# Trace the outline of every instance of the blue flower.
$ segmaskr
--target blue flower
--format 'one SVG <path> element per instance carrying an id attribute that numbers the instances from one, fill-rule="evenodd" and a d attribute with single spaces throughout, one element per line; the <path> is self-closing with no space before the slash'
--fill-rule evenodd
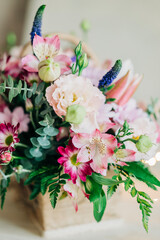
<path id="1" fill-rule="evenodd" d="M 42 36 L 41 32 L 42 20 L 43 13 L 46 6 L 45 5 L 41 5 L 37 11 L 34 19 L 31 34 L 30 32 L 31 38 L 31 44 L 33 44 L 33 40 L 35 35 L 36 34 L 40 36 Z"/>
<path id="2" fill-rule="evenodd" d="M 122 62 L 121 60 L 117 60 L 111 70 L 107 72 L 99 82 L 98 88 L 105 88 L 110 85 L 117 76 L 119 73 L 122 67 Z"/>

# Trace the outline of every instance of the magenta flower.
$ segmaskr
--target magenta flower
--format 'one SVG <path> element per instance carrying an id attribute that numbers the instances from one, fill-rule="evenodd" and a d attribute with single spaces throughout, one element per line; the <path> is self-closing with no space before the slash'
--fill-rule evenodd
<path id="1" fill-rule="evenodd" d="M 58 146 L 58 152 L 63 156 L 58 159 L 58 163 L 62 165 L 64 167 L 64 171 L 65 173 L 70 175 L 72 182 L 75 184 L 78 177 L 84 182 L 86 181 L 86 176 L 92 174 L 92 171 L 90 165 L 90 161 L 86 162 L 83 162 L 77 161 L 77 156 L 79 152 L 79 149 L 75 148 L 72 143 L 73 142 L 69 142 L 69 145 L 65 148 L 60 146 L 59 148 Z"/>
<path id="2" fill-rule="evenodd" d="M 79 148 L 79 151 L 77 157 L 77 162 L 82 162 L 84 163 L 89 161 L 92 160 L 90 164 L 91 168 L 96 172 L 101 174 L 105 176 L 107 172 L 108 160 L 108 158 L 112 156 L 116 147 L 117 147 L 117 141 L 115 137 L 113 135 L 101 133 L 97 128 L 92 134 L 82 133 L 81 135 L 81 133 L 74 135 L 73 140 L 72 140 L 75 147 Z"/>
<path id="3" fill-rule="evenodd" d="M 2 153 L 7 151 L 11 151 L 11 152 L 15 150 L 14 148 L 14 144 L 18 142 L 19 142 L 18 133 L 19 124 L 18 124 L 15 126 L 14 126 L 9 123 L 6 124 L 2 123 L 0 125 L 0 151 L 1 155 Z"/>

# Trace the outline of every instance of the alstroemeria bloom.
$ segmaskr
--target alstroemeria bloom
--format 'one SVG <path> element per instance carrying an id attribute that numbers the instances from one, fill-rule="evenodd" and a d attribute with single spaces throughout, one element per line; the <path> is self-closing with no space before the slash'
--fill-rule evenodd
<path id="1" fill-rule="evenodd" d="M 91 134 L 77 134 L 73 137 L 72 141 L 75 147 L 80 148 L 80 150 L 77 157 L 77 161 L 80 162 L 84 162 L 84 163 L 89 161 L 92 160 L 90 164 L 91 168 L 96 172 L 106 176 L 108 163 L 108 158 L 113 155 L 115 149 L 117 145 L 117 141 L 115 137 L 113 135 L 107 134 L 103 134 L 97 129 Z"/>
<path id="2" fill-rule="evenodd" d="M 60 146 L 59 148 L 58 146 L 58 152 L 63 156 L 58 159 L 58 163 L 62 165 L 64 167 L 64 171 L 65 173 L 70 175 L 72 182 L 75 184 L 78 177 L 83 181 L 85 182 L 86 180 L 86 176 L 92 174 L 92 171 L 90 167 L 90 163 L 88 159 L 88 162 L 81 162 L 77 160 L 77 156 L 80 150 L 73 146 L 73 145 L 70 141 L 69 144 L 66 148 Z"/>
<path id="3" fill-rule="evenodd" d="M 126 162 L 130 162 L 135 161 L 135 156 L 136 152 L 132 150 L 128 149 L 119 149 L 115 152 L 117 153 L 113 153 L 113 156 L 107 160 L 111 163 L 115 163 L 122 166 L 127 165 Z"/>
<path id="4" fill-rule="evenodd" d="M 52 59 L 52 62 L 55 63 L 59 64 L 60 68 L 60 74 L 55 76 L 55 74 L 53 74 L 53 81 L 57 78 L 62 74 L 70 70 L 71 59 L 68 56 L 59 54 L 58 53 L 60 49 L 60 40 L 58 36 L 59 35 L 57 35 L 50 37 L 43 38 L 43 37 L 36 35 L 35 36 L 33 40 L 33 51 L 35 56 L 31 55 L 28 55 L 23 58 L 22 61 L 23 68 L 30 72 L 38 72 L 38 66 L 41 62 L 46 60 L 48 59 Z"/>
<path id="5" fill-rule="evenodd" d="M 19 124 L 18 124 L 15 126 L 14 126 L 9 123 L 5 124 L 1 123 L 0 126 L 0 153 L 6 152 L 7 151 L 11 151 L 11 152 L 15 150 L 14 148 L 14 144 L 18 142 L 19 142 L 18 134 L 18 130 Z"/>

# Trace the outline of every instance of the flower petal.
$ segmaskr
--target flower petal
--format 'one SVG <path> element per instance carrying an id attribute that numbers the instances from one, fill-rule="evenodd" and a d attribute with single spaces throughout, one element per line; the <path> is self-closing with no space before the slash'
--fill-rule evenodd
<path id="1" fill-rule="evenodd" d="M 36 34 L 33 40 L 33 50 L 35 54 L 39 60 L 40 61 L 42 61 L 49 57 L 52 58 L 58 53 L 60 46 L 60 40 L 58 36 L 59 35 L 56 35 L 50 38 L 48 37 L 44 38 L 37 35 Z"/>
<path id="2" fill-rule="evenodd" d="M 28 55 L 24 57 L 23 57 L 21 61 L 22 63 L 22 67 L 29 72 L 38 72 L 38 61 L 36 57 L 32 55 Z"/>
<path id="3" fill-rule="evenodd" d="M 70 70 L 70 68 L 72 61 L 71 60 L 68 56 L 64 55 L 57 55 L 54 59 L 54 61 L 59 63 L 60 65 L 61 70 L 61 74 L 62 74 Z"/>

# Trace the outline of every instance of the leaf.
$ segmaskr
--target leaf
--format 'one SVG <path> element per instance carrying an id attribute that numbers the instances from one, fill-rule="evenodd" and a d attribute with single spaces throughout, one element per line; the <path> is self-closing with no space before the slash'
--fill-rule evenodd
<path id="1" fill-rule="evenodd" d="M 40 192 L 41 191 L 40 186 L 39 184 L 35 184 L 33 188 L 32 193 L 30 195 L 29 199 L 32 200 L 36 197 L 37 197 L 37 196 Z"/>
<path id="2" fill-rule="evenodd" d="M 131 186 L 132 182 L 130 178 L 127 178 L 127 179 L 124 184 L 125 187 L 125 191 L 128 191 Z"/>
<path id="3" fill-rule="evenodd" d="M 107 199 L 109 200 L 116 191 L 118 186 L 119 186 L 118 183 L 117 185 L 113 185 L 108 187 L 107 192 Z"/>
<path id="4" fill-rule="evenodd" d="M 110 185 L 111 186 L 112 185 L 116 185 L 124 182 L 126 181 L 117 181 L 113 179 L 108 179 L 99 174 L 94 173 L 93 172 L 91 177 L 95 180 L 94 181 L 98 183 L 98 184 L 105 185 Z"/>
<path id="5" fill-rule="evenodd" d="M 92 202 L 96 200 L 98 197 L 99 199 L 102 189 L 102 185 L 94 181 L 92 177 L 91 176 L 87 176 L 86 182 L 84 183 L 85 187 L 85 191 L 88 195 L 89 193 L 89 198 L 90 202 Z"/>
<path id="6" fill-rule="evenodd" d="M 20 94 L 21 93 L 22 85 L 22 81 L 20 79 L 17 86 L 18 93 Z"/>
<path id="7" fill-rule="evenodd" d="M 39 137 L 37 138 L 38 142 L 40 145 L 45 147 L 49 145 L 50 145 L 50 141 L 46 138 L 46 136 L 42 137 Z"/>
<path id="8" fill-rule="evenodd" d="M 27 90 L 27 84 L 24 80 L 24 89 L 23 98 L 26 102 L 26 100 L 27 96 L 26 98 Z"/>
<path id="9" fill-rule="evenodd" d="M 36 92 L 37 88 L 37 84 L 34 82 L 31 88 L 29 89 L 32 90 L 33 96 Z"/>
<path id="10" fill-rule="evenodd" d="M 106 197 L 104 192 L 102 188 L 102 190 L 100 196 L 100 197 L 93 202 L 93 212 L 95 219 L 97 222 L 101 221 L 102 218 L 106 207 Z"/>
<path id="11" fill-rule="evenodd" d="M 30 138 L 31 143 L 36 147 L 39 147 L 40 146 L 38 142 L 36 137 L 31 137 L 33 138 Z"/>
<path id="12" fill-rule="evenodd" d="M 146 165 L 145 165 L 141 162 L 127 162 L 128 166 L 123 166 L 123 170 L 127 171 L 128 173 L 132 174 L 138 179 L 141 181 L 145 182 L 148 186 L 148 182 L 150 184 L 152 184 L 160 187 L 160 182 L 149 170 Z"/>
<path id="13" fill-rule="evenodd" d="M 14 97 L 14 89 L 13 88 L 9 90 L 9 102 L 13 102 L 12 101 Z"/>
<path id="14" fill-rule="evenodd" d="M 56 136 L 59 132 L 59 130 L 53 127 L 49 126 L 48 126 L 43 129 L 43 130 L 46 135 L 51 136 Z"/>
<path id="15" fill-rule="evenodd" d="M 39 128 L 35 131 L 38 135 L 43 136 L 45 136 L 46 135 L 43 130 L 45 128 L 42 127 L 40 128 Z"/>
<path id="16" fill-rule="evenodd" d="M 139 191 L 139 193 L 138 191 L 139 195 L 150 201 L 152 203 L 153 203 L 152 199 L 150 197 L 147 193 Z"/>
<path id="17" fill-rule="evenodd" d="M 58 184 L 55 189 L 55 190 L 50 193 L 50 201 L 53 208 L 55 208 L 57 201 L 58 195 L 60 191 L 61 186 Z"/>
<path id="18" fill-rule="evenodd" d="M 0 190 L 1 204 L 1 208 L 2 210 L 4 205 L 7 189 L 8 187 L 10 182 L 10 178 L 6 178 L 8 179 L 2 179 L 0 183 Z"/>
<path id="19" fill-rule="evenodd" d="M 130 192 L 132 197 L 135 197 L 137 195 L 137 191 L 135 187 L 132 187 L 131 192 Z"/>
<path id="20" fill-rule="evenodd" d="M 41 93 L 37 95 L 35 99 L 35 104 L 38 105 L 39 105 L 43 97 L 43 93 Z"/>
<path id="21" fill-rule="evenodd" d="M 38 149 L 40 148 L 31 148 L 29 151 L 32 156 L 35 157 L 41 157 L 42 156 L 42 152 Z"/>
<path id="22" fill-rule="evenodd" d="M 60 178 L 65 179 L 67 180 L 71 178 L 70 175 L 66 174 L 62 174 L 60 177 Z"/>

